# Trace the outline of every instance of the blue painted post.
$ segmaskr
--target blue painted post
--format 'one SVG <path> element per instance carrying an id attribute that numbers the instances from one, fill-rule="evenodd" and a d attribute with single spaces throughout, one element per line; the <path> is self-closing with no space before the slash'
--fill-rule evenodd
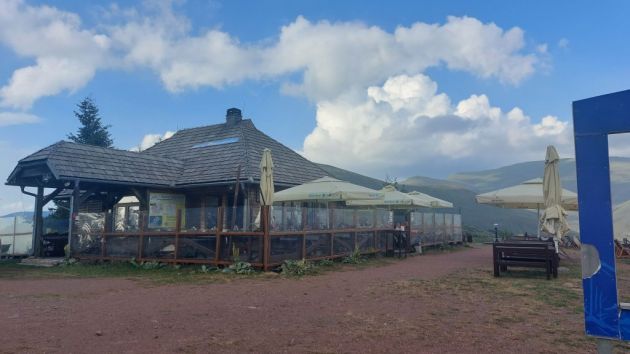
<path id="1" fill-rule="evenodd" d="M 613 134 L 630 132 L 630 90 L 573 102 L 573 111 L 580 231 L 582 247 L 582 264 L 585 320 L 586 334 L 602 338 L 630 340 L 630 309 L 618 303 L 615 263 L 608 144 L 608 135 Z"/>

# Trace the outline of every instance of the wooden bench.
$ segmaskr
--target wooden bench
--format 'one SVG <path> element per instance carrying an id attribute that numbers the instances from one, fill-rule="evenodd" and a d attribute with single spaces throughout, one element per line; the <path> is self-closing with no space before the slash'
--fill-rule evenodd
<path id="1" fill-rule="evenodd" d="M 493 243 L 493 254 L 494 276 L 499 277 L 501 272 L 507 271 L 507 266 L 519 267 L 543 268 L 546 272 L 547 279 L 550 279 L 552 274 L 557 279 L 558 265 L 559 261 L 558 256 L 555 251 L 554 243 L 541 241 L 510 241 L 508 242 L 497 242 Z"/>

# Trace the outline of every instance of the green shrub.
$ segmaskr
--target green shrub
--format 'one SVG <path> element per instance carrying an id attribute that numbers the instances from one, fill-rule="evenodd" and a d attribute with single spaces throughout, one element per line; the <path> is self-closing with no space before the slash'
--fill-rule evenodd
<path id="1" fill-rule="evenodd" d="M 150 270 L 163 268 L 166 264 L 158 262 L 159 261 L 145 261 L 138 263 L 135 258 L 131 258 L 129 262 L 132 266 L 139 269 Z"/>
<path id="2" fill-rule="evenodd" d="M 247 262 L 237 261 L 230 265 L 228 268 L 224 269 L 224 272 L 233 272 L 237 274 L 250 274 L 254 272 L 254 270 L 251 264 Z"/>
<path id="3" fill-rule="evenodd" d="M 317 264 L 318 266 L 327 267 L 332 266 L 334 265 L 334 261 L 330 259 L 322 259 L 324 260 L 320 260 Z"/>
<path id="4" fill-rule="evenodd" d="M 355 247 L 354 251 L 348 256 L 343 258 L 342 262 L 348 264 L 359 264 L 363 262 L 363 258 L 360 251 L 358 247 Z"/>
<path id="5" fill-rule="evenodd" d="M 309 274 L 316 273 L 316 266 L 311 262 L 304 259 L 301 260 L 285 260 L 281 267 L 282 274 L 290 276 L 303 276 Z"/>
<path id="6" fill-rule="evenodd" d="M 71 266 L 77 264 L 78 264 L 78 260 L 74 258 L 65 258 L 61 264 L 60 262 L 60 265 L 65 267 L 66 266 Z"/>

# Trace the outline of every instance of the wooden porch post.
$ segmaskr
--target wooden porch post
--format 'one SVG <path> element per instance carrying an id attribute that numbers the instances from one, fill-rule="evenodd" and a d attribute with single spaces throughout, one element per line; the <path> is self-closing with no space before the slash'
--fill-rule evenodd
<path id="1" fill-rule="evenodd" d="M 74 224 L 76 220 L 76 217 L 79 211 L 80 191 L 80 184 L 79 180 L 74 180 L 73 192 L 70 201 L 69 223 L 68 234 L 68 256 L 71 256 L 73 251 L 72 248 L 72 237 L 74 230 Z"/>
<path id="2" fill-rule="evenodd" d="M 44 186 L 37 186 L 37 192 L 35 196 L 34 219 L 34 224 L 32 242 L 32 255 L 36 257 L 40 257 L 42 255 L 41 251 L 43 230 L 43 218 L 42 214 L 43 212 Z"/>

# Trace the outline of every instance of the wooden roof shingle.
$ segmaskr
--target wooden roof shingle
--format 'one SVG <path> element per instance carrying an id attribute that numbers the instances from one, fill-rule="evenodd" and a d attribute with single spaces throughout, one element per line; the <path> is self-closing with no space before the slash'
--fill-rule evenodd
<path id="1" fill-rule="evenodd" d="M 271 151 L 274 162 L 274 180 L 276 184 L 292 186 L 301 184 L 325 176 L 326 172 L 316 164 L 258 130 L 250 119 L 243 119 L 229 124 L 225 123 L 188 129 L 180 130 L 171 137 L 142 152 L 127 151 L 62 141 L 40 150 L 22 159 L 8 180 L 8 184 L 20 184 L 13 179 L 21 167 L 34 163 L 41 162 L 45 163 L 58 180 L 66 180 L 77 179 L 97 182 L 172 187 L 180 187 L 224 183 L 235 181 L 238 167 L 241 166 L 240 181 L 258 181 L 260 177 L 259 165 L 263 150 L 268 147 Z"/>

